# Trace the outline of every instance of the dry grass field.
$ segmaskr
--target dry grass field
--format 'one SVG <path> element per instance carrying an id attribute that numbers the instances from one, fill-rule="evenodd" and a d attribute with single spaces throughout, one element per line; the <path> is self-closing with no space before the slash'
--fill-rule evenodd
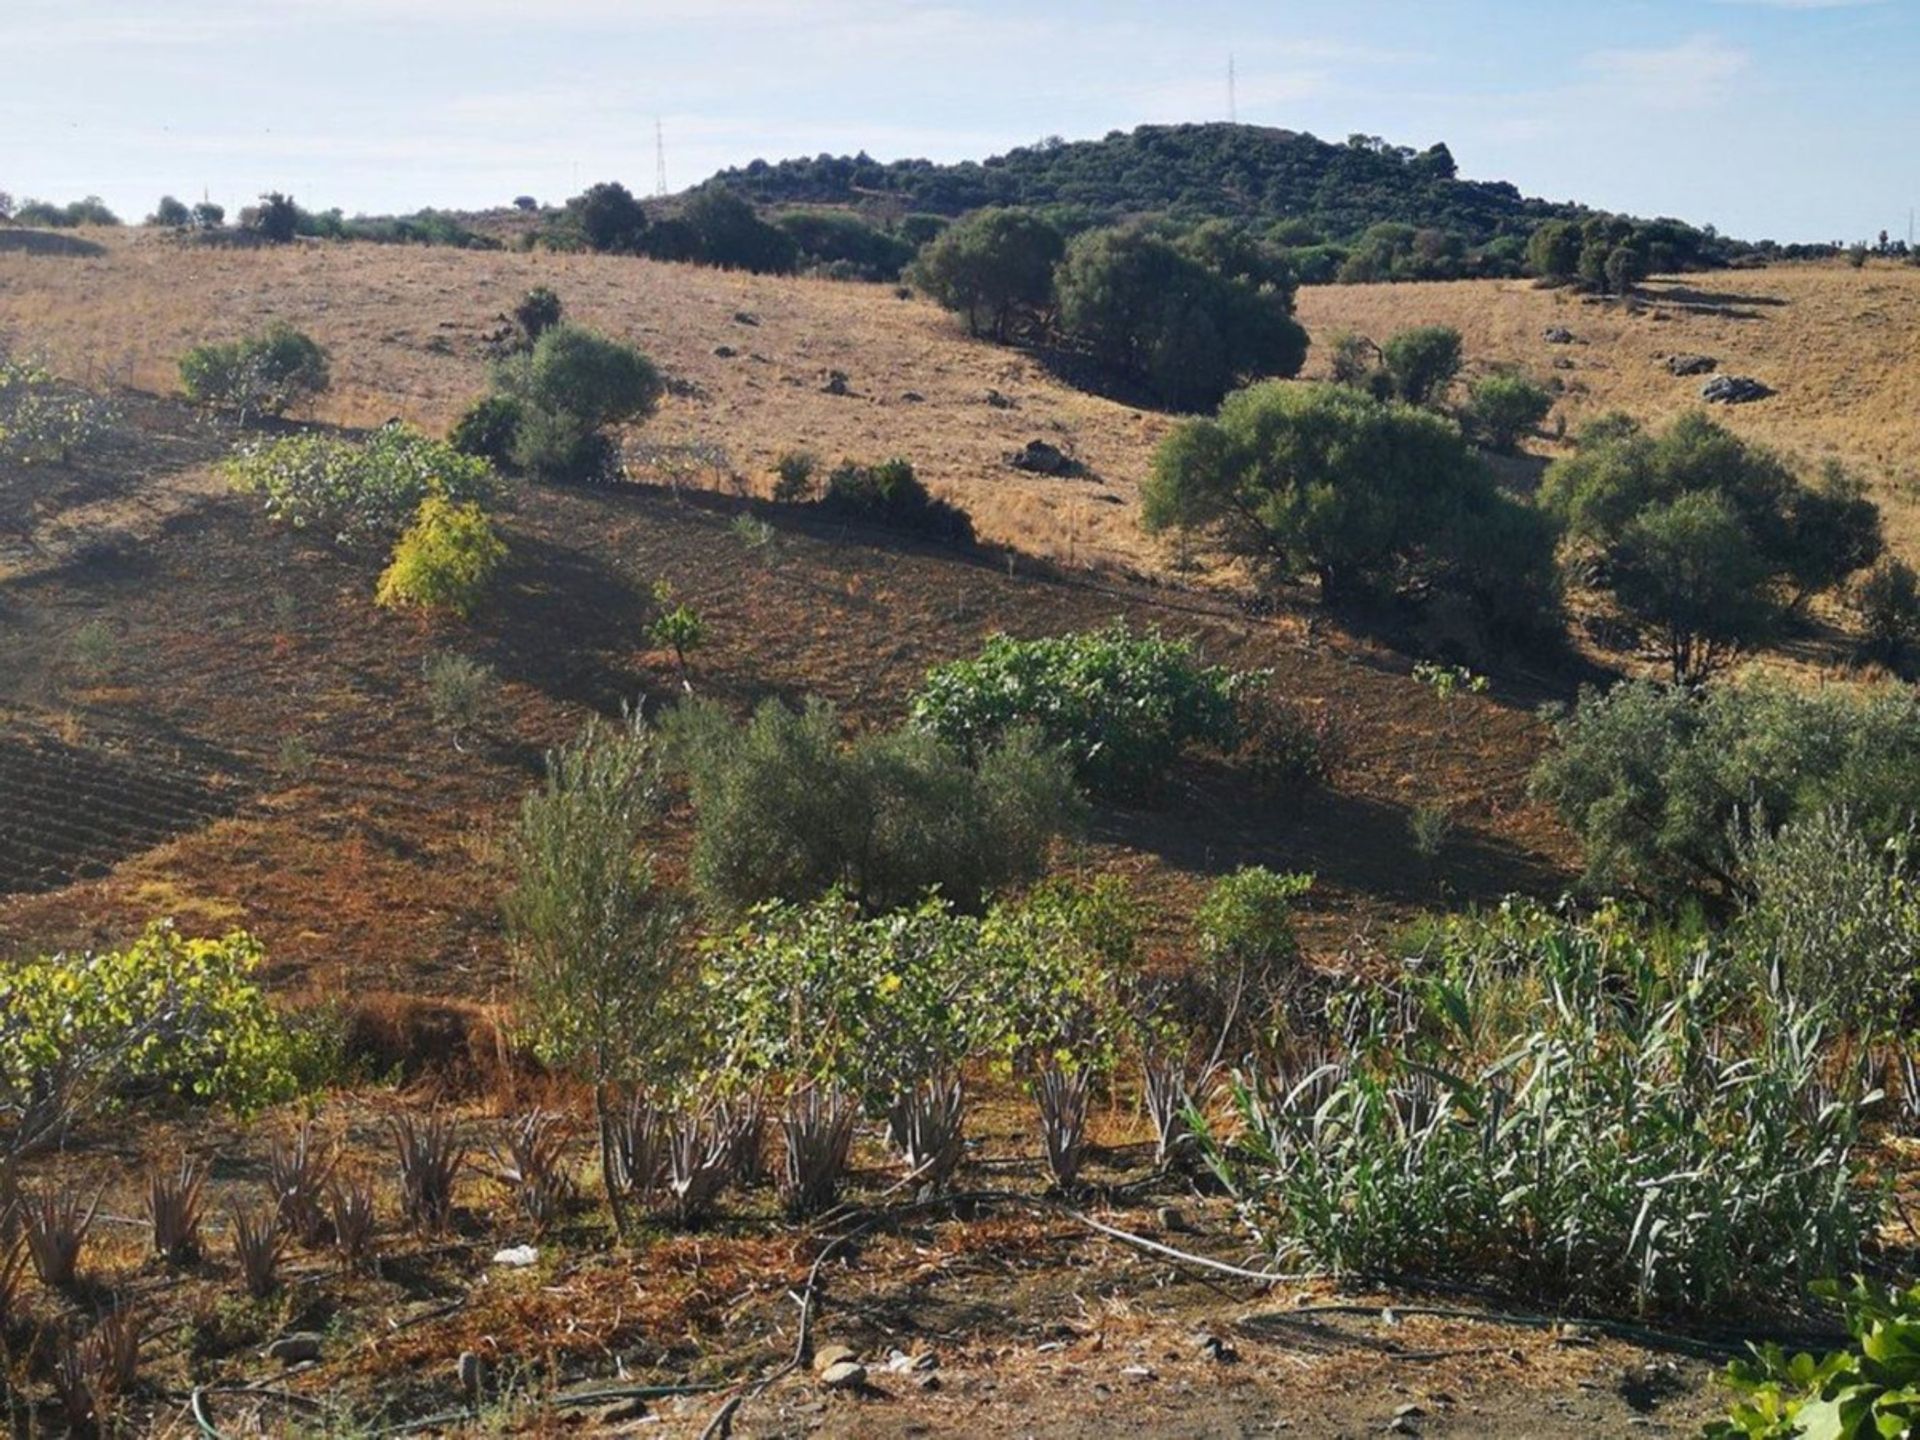
<path id="1" fill-rule="evenodd" d="M 1153 959 L 1178 964 L 1201 888 L 1243 862 L 1316 873 L 1300 926 L 1311 963 L 1327 971 L 1368 964 L 1375 939 L 1417 910 L 1565 890 L 1577 859 L 1568 835 L 1526 792 L 1545 735 L 1537 705 L 1568 695 L 1580 672 L 1502 673 L 1447 721 L 1392 637 L 1344 627 L 1299 593 L 1255 617 L 1215 590 L 1181 585 L 1135 525 L 1135 493 L 1167 418 L 1071 389 L 1027 355 L 966 340 L 946 314 L 880 287 L 745 276 L 621 259 L 326 245 L 222 252 L 129 232 L 89 255 L 0 250 L 0 336 L 72 377 L 119 386 L 124 418 L 109 444 L 74 468 L 0 469 L 0 957 L 122 939 L 159 914 L 196 933 L 244 925 L 265 941 L 278 994 L 338 1008 L 383 1081 L 317 1101 L 319 1133 L 355 1166 L 390 1176 L 389 1112 L 443 1104 L 479 1137 L 525 1106 L 581 1098 L 510 1058 L 500 836 L 551 746 L 629 699 L 656 709 L 681 691 L 674 660 L 643 639 L 653 583 L 665 579 L 708 623 L 693 683 L 739 711 L 766 697 L 827 696 L 855 727 L 893 723 L 928 666 L 972 651 L 994 630 L 1043 635 L 1125 619 L 1196 639 L 1213 661 L 1269 669 L 1284 696 L 1332 721 L 1346 755 L 1327 787 L 1256 801 L 1227 764 L 1186 762 L 1160 806 L 1101 806 L 1062 866 L 1128 877 L 1154 912 Z M 1093 1233 L 1046 1204 L 1025 1101 L 984 1075 L 968 1136 L 984 1184 L 1027 1199 L 878 1230 L 836 1262 L 823 1340 L 937 1353 L 937 1385 L 886 1372 L 859 1403 L 794 1376 L 743 1411 L 739 1435 L 1357 1434 L 1412 1424 L 1424 1435 L 1690 1434 L 1718 1400 L 1699 1359 L 1599 1335 L 1387 1310 L 1410 1297 L 1228 1284 Z M 540 1432 L 705 1435 L 717 1387 L 779 1364 L 819 1234 L 783 1224 L 766 1189 L 744 1196 L 707 1232 L 650 1236 L 636 1257 L 581 1219 L 526 1272 L 491 1263 L 527 1234 L 475 1157 L 449 1235 L 386 1234 L 382 1266 L 354 1277 L 303 1251 L 272 1302 L 236 1304 L 229 1266 L 166 1270 L 131 1224 L 145 1167 L 187 1151 L 213 1160 L 215 1204 L 258 1192 L 266 1146 L 302 1119 L 293 1106 L 250 1127 L 167 1112 L 89 1130 L 26 1177 L 105 1197 L 90 1282 L 150 1308 L 151 1429 L 190 1434 L 182 1397 L 204 1385 L 229 1433 L 323 1433 L 323 1407 L 347 1408 L 374 1433 L 436 1415 L 435 1434 L 464 1427 L 455 1357 L 481 1356 L 498 1393 L 560 1396 L 527 1426 Z M 215 469 L 236 434 L 178 399 L 175 361 L 187 346 L 287 319 L 332 348 L 335 382 L 313 419 L 360 428 L 397 416 L 439 429 L 484 387 L 495 318 L 532 284 L 556 288 L 573 316 L 650 351 L 675 382 L 659 416 L 627 437 L 639 484 L 592 489 L 516 486 L 499 520 L 512 554 L 496 598 L 467 625 L 378 611 L 370 602 L 379 563 L 273 527 Z M 1920 272 L 1833 267 L 1663 282 L 1638 315 L 1507 285 L 1313 290 L 1300 303 L 1313 332 L 1458 323 L 1476 365 L 1513 360 L 1565 380 L 1567 423 L 1616 405 L 1653 417 L 1681 407 L 1690 388 L 1654 365 L 1669 350 L 1707 350 L 1782 392 L 1729 422 L 1794 449 L 1884 472 L 1900 535 L 1920 551 L 1920 511 L 1898 509 L 1919 407 Z M 871 460 L 898 453 L 971 513 L 992 550 L 956 552 L 762 503 L 772 459 L 792 447 Z M 1230 1203 L 1149 1173 L 1146 1119 L 1129 1088 L 1100 1103 L 1091 1172 L 1105 1220 L 1234 1262 L 1248 1247 Z M 451 648 L 492 666 L 499 690 L 482 731 L 458 746 L 431 718 L 421 661 Z M 1090 473 L 1054 480 L 1009 470 L 1003 455 L 1037 437 L 1061 446 Z M 1445 806 L 1457 825 L 1438 860 L 1417 856 L 1407 821 L 1421 805 Z M 651 833 L 669 881 L 683 875 L 692 819 L 682 806 Z M 260 1347 L 288 1329 L 321 1334 L 321 1356 L 283 1373 Z M 643 1378 L 693 1389 L 633 1406 L 592 1397 Z M 862 1141 L 860 1193 L 893 1195 L 885 1154 Z M 1581 345 L 1542 345 L 1546 324 L 1573 328 Z"/>
<path id="2" fill-rule="evenodd" d="M 719 446 L 725 474 L 689 457 L 687 482 L 766 491 L 776 456 L 793 448 L 815 451 L 825 463 L 906 456 L 930 486 L 967 507 L 983 537 L 1074 564 L 1155 565 L 1158 553 L 1136 531 L 1131 504 L 1148 455 L 1169 421 L 1061 385 L 1023 353 L 969 341 L 950 317 L 925 301 L 897 299 L 888 286 L 747 275 L 614 257 L 311 244 L 266 251 L 188 248 L 160 235 L 102 233 L 103 255 L 83 258 L 0 249 L 0 337 L 45 354 L 61 372 L 163 392 L 177 390 L 177 357 L 193 344 L 243 335 L 277 317 L 306 330 L 334 352 L 334 385 L 314 417 L 349 426 L 372 426 L 394 416 L 440 431 L 487 385 L 486 334 L 530 286 L 552 286 L 575 319 L 640 346 L 673 378 L 674 392 L 638 437 L 653 446 Z M 1057 445 L 1086 468 L 1081 478 L 1035 478 L 1006 467 L 1004 457 L 1036 437 Z M 846 375 L 849 395 L 822 393 L 831 371 Z"/>
<path id="3" fill-rule="evenodd" d="M 1755 377 L 1778 392 L 1764 401 L 1714 410 L 1736 432 L 1814 463 L 1834 456 L 1863 474 L 1887 514 L 1890 539 L 1910 558 L 1920 557 L 1920 267 L 1875 261 L 1858 271 L 1836 261 L 1650 280 L 1638 304 L 1589 303 L 1567 291 L 1538 290 L 1528 281 L 1318 287 L 1301 290 L 1297 312 L 1317 343 L 1306 374 L 1323 374 L 1328 339 L 1345 330 L 1380 339 L 1412 325 L 1445 323 L 1463 333 L 1469 373 L 1497 365 L 1518 365 L 1543 383 L 1562 385 L 1556 414 L 1571 433 L 1589 419 L 1616 408 L 1655 424 L 1699 405 L 1700 378 L 1675 378 L 1660 363 L 1671 354 L 1713 356 L 1723 373 Z M 1542 338 L 1548 327 L 1565 327 L 1577 337 L 1574 345 L 1551 345 Z"/>

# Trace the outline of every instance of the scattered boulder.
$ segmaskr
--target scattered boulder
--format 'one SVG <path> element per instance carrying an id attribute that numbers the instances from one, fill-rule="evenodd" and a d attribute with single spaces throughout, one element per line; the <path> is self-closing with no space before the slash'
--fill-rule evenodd
<path id="1" fill-rule="evenodd" d="M 832 1390 L 849 1390 L 863 1388 L 867 1381 L 867 1372 L 864 1366 L 852 1360 L 843 1360 L 828 1367 L 820 1373 L 820 1382 L 824 1388 Z"/>
<path id="2" fill-rule="evenodd" d="M 816 1373 L 824 1375 L 826 1371 L 837 1365 L 857 1361 L 857 1354 L 851 1347 L 836 1343 L 822 1346 L 816 1349 L 813 1356 L 812 1365 Z"/>
<path id="3" fill-rule="evenodd" d="M 837 396 L 846 396 L 852 394 L 849 379 L 845 372 L 835 369 L 827 372 L 825 380 L 821 387 L 822 393 Z"/>
<path id="4" fill-rule="evenodd" d="M 1043 439 L 1032 439 L 1022 449 L 1005 454 L 1005 463 L 1015 469 L 1048 476 L 1065 476 L 1074 473 L 1078 466 L 1064 452 Z"/>
<path id="5" fill-rule="evenodd" d="M 1702 387 L 1701 398 L 1708 404 L 1741 404 L 1761 400 L 1775 393 L 1770 387 L 1750 377 L 1722 375 L 1716 375 Z"/>
<path id="6" fill-rule="evenodd" d="M 1550 326 L 1543 333 L 1543 338 L 1546 343 L 1556 345 L 1569 345 L 1577 343 L 1577 338 L 1572 331 L 1564 327 L 1558 326 Z"/>
<path id="7" fill-rule="evenodd" d="M 715 347 L 712 352 L 716 358 L 734 358 L 739 352 L 733 347 L 723 344 Z"/>
<path id="8" fill-rule="evenodd" d="M 515 1268 L 526 1268 L 536 1264 L 539 1257 L 538 1249 L 531 1245 L 521 1245 L 503 1249 L 495 1252 L 492 1258 L 494 1264 Z"/>
<path id="9" fill-rule="evenodd" d="M 1712 373 L 1717 367 L 1717 360 L 1713 357 L 1697 354 L 1675 354 L 1667 357 L 1664 363 L 1671 374 L 1678 377 L 1688 377 Z"/>
<path id="10" fill-rule="evenodd" d="M 984 400 L 990 407 L 998 409 L 1009 409 L 1016 408 L 1016 402 L 995 388 L 989 388 L 985 393 Z"/>
<path id="11" fill-rule="evenodd" d="M 902 393 L 901 398 L 903 402 L 914 403 L 918 403 L 923 402 L 925 397 L 920 392 L 909 390 Z"/>
<path id="12" fill-rule="evenodd" d="M 757 327 L 761 322 L 756 315 L 743 310 L 734 312 L 732 319 L 735 323 L 751 327 Z"/>
<path id="13" fill-rule="evenodd" d="M 311 1332 L 294 1332 L 281 1337 L 270 1343 L 264 1353 L 266 1359 L 279 1361 L 283 1365 L 288 1366 L 317 1361 L 320 1357 L 322 1349 L 322 1336 Z"/>

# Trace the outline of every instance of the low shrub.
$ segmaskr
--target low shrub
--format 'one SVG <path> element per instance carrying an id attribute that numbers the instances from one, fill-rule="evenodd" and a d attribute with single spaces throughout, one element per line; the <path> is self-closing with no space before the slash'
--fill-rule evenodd
<path id="1" fill-rule="evenodd" d="M 1203 664 L 1192 642 L 1166 639 L 1157 630 L 1138 635 L 1119 620 L 1106 630 L 1020 641 L 1004 634 L 990 638 L 979 656 L 934 668 L 910 703 L 912 723 L 969 752 L 991 743 L 1015 726 L 1032 725 L 1070 756 L 1081 783 L 1098 795 L 1138 796 L 1154 790 L 1184 747 L 1197 743 L 1230 750 L 1239 738 L 1237 702 L 1259 676 Z"/>
<path id="2" fill-rule="evenodd" d="M 1433 325 L 1416 327 L 1393 335 L 1381 349 L 1382 362 L 1397 398 L 1411 405 L 1425 406 L 1441 400 L 1459 372 L 1462 360 L 1462 336 L 1450 327 Z"/>
<path id="3" fill-rule="evenodd" d="M 1520 439 L 1541 423 L 1553 408 L 1552 396 L 1542 387 L 1523 376 L 1515 374 L 1492 374 L 1475 381 L 1470 388 L 1466 416 L 1470 428 L 1489 448 L 1503 453 L 1512 452 Z"/>
<path id="4" fill-rule="evenodd" d="M 502 469 L 512 466 L 522 424 L 526 412 L 524 404 L 516 396 L 496 393 L 484 396 L 475 401 L 462 413 L 449 434 L 448 441 L 460 453 L 485 460 Z"/>
<path id="5" fill-rule="evenodd" d="M 41 365 L 12 359 L 0 353 L 0 460 L 23 465 L 48 464 L 67 465 L 102 442 L 119 418 L 118 408 L 110 398 L 77 387 L 64 385 Z"/>
<path id="6" fill-rule="evenodd" d="M 1078 805 L 1066 762 L 1030 731 L 1014 730 L 979 750 L 973 763 L 958 749 L 919 729 L 872 733 L 843 744 L 834 707 L 817 700 L 798 713 L 769 700 L 740 728 L 715 706 L 688 701 L 664 721 L 671 758 L 688 775 L 697 822 L 691 865 L 695 885 L 715 910 L 733 914 L 770 899 L 806 900 L 840 887 L 863 909 L 875 913 L 912 903 L 933 887 L 965 909 L 977 909 L 994 889 L 1040 874 L 1051 838 L 1077 821 Z"/>
<path id="7" fill-rule="evenodd" d="M 1872 846 L 1904 834 L 1920 811 L 1920 700 L 1903 687 L 1801 689 L 1753 680 L 1695 692 L 1643 682 L 1622 683 L 1607 692 L 1585 691 L 1573 708 L 1550 710 L 1554 742 L 1533 771 L 1533 793 L 1554 807 L 1583 845 L 1588 886 L 1603 891 L 1623 885 L 1663 899 L 1697 891 L 1731 901 L 1749 889 L 1742 867 L 1739 820 L 1774 828 L 1829 808 L 1844 808 Z"/>
<path id="8" fill-rule="evenodd" d="M 654 365 L 635 348 L 558 320 L 542 328 L 526 352 L 512 356 L 496 367 L 494 395 L 472 405 L 456 431 L 456 444 L 472 453 L 506 457 L 516 468 L 547 481 L 598 482 L 615 475 L 617 452 L 606 428 L 651 416 L 665 387 Z M 528 317 L 520 316 L 518 323 L 528 327 Z M 545 310 L 532 319 L 541 324 Z"/>
<path id="9" fill-rule="evenodd" d="M 189 350 L 179 362 L 183 390 L 193 402 L 237 412 L 242 419 L 262 415 L 277 415 L 325 391 L 331 382 L 327 353 L 311 338 L 283 322 L 276 322 L 261 334 L 238 341 L 200 345 Z"/>
<path id="10" fill-rule="evenodd" d="M 253 978 L 265 958 L 258 941 L 237 930 L 219 940 L 183 938 L 169 923 L 158 923 L 123 950 L 64 953 L 0 969 L 0 1154 L 51 1141 L 94 1111 L 142 1091 L 162 1091 L 248 1113 L 285 1099 L 299 1090 L 303 1068 L 298 1040 Z"/>
<path id="11" fill-rule="evenodd" d="M 1532 910 L 1512 910 L 1486 921 L 1448 922 L 1398 989 L 1351 998 L 1345 1052 L 1235 1082 L 1238 1136 L 1208 1135 L 1208 1155 L 1255 1233 L 1279 1261 L 1355 1275 L 1499 1276 L 1506 1287 L 1633 1311 L 1709 1311 L 1798 1299 L 1811 1280 L 1855 1266 L 1886 1202 L 1854 1160 L 1869 1099 L 1843 1072 L 1827 1021 L 1775 992 L 1747 987 L 1709 942 L 1660 942 L 1612 915 L 1584 925 Z"/>
<path id="12" fill-rule="evenodd" d="M 846 459 L 828 475 L 825 491 L 817 503 L 830 512 L 951 543 L 971 544 L 974 537 L 971 519 L 960 507 L 933 497 L 906 460 L 895 458 L 879 464 L 862 464 Z"/>
<path id="13" fill-rule="evenodd" d="M 497 694 L 498 678 L 492 667 L 455 652 L 436 652 L 422 662 L 422 677 L 434 723 L 457 737 L 477 731 L 484 726 L 491 714 Z"/>
<path id="14" fill-rule="evenodd" d="M 797 450 L 783 453 L 775 463 L 775 482 L 771 497 L 779 503 L 801 503 L 816 499 L 817 485 L 818 457 L 809 451 Z"/>
<path id="15" fill-rule="evenodd" d="M 423 500 L 414 520 L 395 545 L 390 564 L 379 579 L 375 599 L 382 607 L 440 609 L 462 618 L 468 617 L 484 596 L 508 550 L 477 503 L 454 503 L 436 495 Z"/>
<path id="16" fill-rule="evenodd" d="M 227 474 L 238 489 L 261 496 L 269 517 L 294 528 L 325 531 L 339 544 L 352 546 L 393 537 L 416 515 L 423 501 L 435 497 L 457 505 L 486 504 L 496 495 L 497 479 L 488 464 L 400 424 L 385 426 L 360 443 L 317 434 L 302 434 L 245 445 L 227 462 Z"/>
<path id="17" fill-rule="evenodd" d="M 1851 598 L 1861 623 L 1863 647 L 1870 656 L 1890 664 L 1901 662 L 1920 633 L 1920 576 L 1908 562 L 1887 556 L 1854 583 Z"/>
<path id="18" fill-rule="evenodd" d="M 620 470 L 618 449 L 610 437 L 572 411 L 526 407 L 518 421 L 510 453 L 512 467 L 536 478 L 551 483 L 598 484 L 616 479 Z"/>
<path id="19" fill-rule="evenodd" d="M 1755 975 L 1775 978 L 1802 1006 L 1823 1008 L 1856 1030 L 1879 1034 L 1896 1028 L 1920 996 L 1920 904 L 1910 831 L 1879 843 L 1868 840 L 1844 810 L 1821 809 L 1769 833 L 1757 821 L 1748 821 L 1735 855 L 1747 897 L 1732 933 Z"/>

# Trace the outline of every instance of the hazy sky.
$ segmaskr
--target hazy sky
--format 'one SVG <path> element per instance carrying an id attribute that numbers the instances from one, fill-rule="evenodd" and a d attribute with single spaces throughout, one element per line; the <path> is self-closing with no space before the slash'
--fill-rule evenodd
<path id="1" fill-rule="evenodd" d="M 500 204 L 523 192 L 556 201 L 599 178 L 620 178 L 642 195 L 655 188 L 655 117 L 662 122 L 673 189 L 750 158 L 864 150 L 878 157 L 976 158 L 1051 134 L 1081 139 L 1139 123 L 1226 118 L 1228 54 L 1235 56 L 1239 118 L 1340 139 L 1358 130 L 1417 146 L 1447 140 L 1468 177 L 1512 180 L 1528 193 L 1713 224 L 1745 238 L 1825 239 L 1904 231 L 1920 195 L 1920 0 L 1068 0 L 1047 4 L 986 0 L 9 0 L 0 3 L 0 189 L 62 201 L 97 192 L 130 219 L 146 213 L 163 191 L 239 206 L 267 187 L 289 190 L 308 207 L 369 211 Z"/>

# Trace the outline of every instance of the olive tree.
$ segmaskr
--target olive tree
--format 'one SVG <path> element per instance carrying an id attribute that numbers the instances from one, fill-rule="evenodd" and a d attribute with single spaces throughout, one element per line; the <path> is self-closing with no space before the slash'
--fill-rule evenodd
<path id="1" fill-rule="evenodd" d="M 1051 299 L 1054 267 L 1060 259 L 1066 242 L 1058 229 L 1032 210 L 990 208 L 978 211 L 947 228 L 927 245 L 910 271 L 911 281 L 942 305 L 965 316 L 971 335 L 987 334 L 1003 342 L 1020 316 L 1045 310 Z"/>
<path id="2" fill-rule="evenodd" d="M 1253 378 L 1296 375 L 1306 359 L 1307 335 L 1291 314 L 1291 290 L 1218 273 L 1171 241 L 1140 227 L 1091 230 L 1072 241 L 1056 274 L 1055 288 L 1061 331 L 1111 370 L 1147 383 L 1165 405 L 1195 409 L 1214 406 L 1236 383 Z"/>
<path id="3" fill-rule="evenodd" d="M 616 1228 L 626 1229 L 622 1178 L 616 1173 L 613 1110 L 616 1086 L 663 1077 L 684 1028 L 676 1003 L 688 973 L 682 909 L 656 882 L 652 858 L 641 846 L 643 828 L 658 812 L 662 780 L 649 733 L 636 714 L 617 726 L 593 720 L 578 738 L 549 755 L 545 783 L 526 797 L 506 850 L 514 882 L 503 903 L 509 941 L 535 1044 L 543 1060 L 581 1075 L 594 1089 L 603 1176 Z"/>
<path id="4" fill-rule="evenodd" d="M 1450 327 L 1434 325 L 1416 327 L 1399 333 L 1390 338 L 1382 349 L 1383 364 L 1397 397 L 1409 404 L 1425 406 L 1440 400 L 1457 375 L 1462 364 L 1462 339 L 1460 332 Z"/>
<path id="5" fill-rule="evenodd" d="M 1571 565 L 1598 578 L 1627 615 L 1658 633 L 1676 681 L 1695 684 L 1725 665 L 1734 655 L 1769 638 L 1783 614 L 1872 564 L 1884 549 L 1879 512 L 1858 481 L 1832 465 L 1810 484 L 1775 453 L 1742 440 L 1696 412 L 1651 435 L 1626 416 L 1608 416 L 1582 432 L 1574 454 L 1550 466 L 1541 486 L 1540 503 L 1566 527 Z"/>
<path id="6" fill-rule="evenodd" d="M 1231 551 L 1282 577 L 1311 572 L 1328 600 L 1339 601 L 1388 588 L 1411 570 L 1479 569 L 1482 583 L 1533 586 L 1550 556 L 1551 537 L 1496 488 L 1455 424 L 1405 404 L 1380 402 L 1345 386 L 1266 383 L 1241 389 L 1226 400 L 1216 418 L 1190 421 L 1177 428 L 1158 449 L 1143 497 L 1143 522 L 1149 530 L 1209 530 Z M 1483 554 L 1477 535 L 1498 534 L 1504 554 Z"/>

